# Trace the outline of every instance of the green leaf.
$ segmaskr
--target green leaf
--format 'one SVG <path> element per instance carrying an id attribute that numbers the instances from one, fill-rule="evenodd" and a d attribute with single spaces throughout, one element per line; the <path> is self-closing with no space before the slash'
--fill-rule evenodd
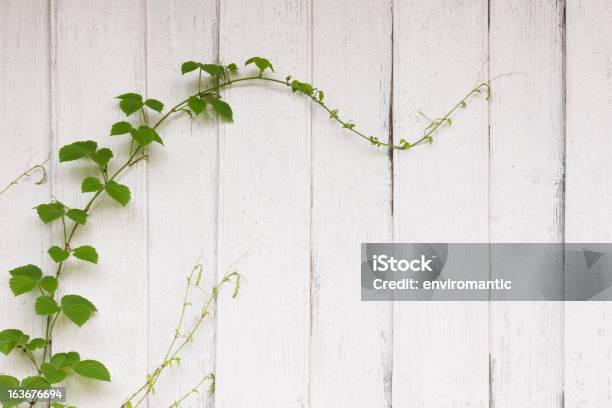
<path id="1" fill-rule="evenodd" d="M 245 62 L 245 66 L 249 65 L 254 63 L 260 71 L 260 73 L 263 73 L 268 67 L 274 73 L 274 69 L 270 61 L 264 58 L 258 57 L 252 57 Z"/>
<path id="2" fill-rule="evenodd" d="M 105 366 L 101 363 L 95 360 L 84 360 L 79 362 L 73 366 L 73 370 L 78 374 L 84 377 L 98 380 L 110 382 L 111 380 L 110 374 Z"/>
<path id="3" fill-rule="evenodd" d="M 93 313 L 98 309 L 87 299 L 78 295 L 65 295 L 61 300 L 61 305 L 63 313 L 75 324 L 80 327 L 88 321 Z"/>
<path id="4" fill-rule="evenodd" d="M 100 191 L 104 189 L 104 186 L 97 177 L 88 177 L 83 180 L 81 187 L 81 190 L 83 193 L 94 192 Z"/>
<path id="5" fill-rule="evenodd" d="M 48 253 L 53 260 L 54 262 L 59 263 L 64 262 L 70 255 L 70 253 L 64 249 L 58 246 L 52 246 L 48 251 Z"/>
<path id="6" fill-rule="evenodd" d="M 217 77 L 221 75 L 224 71 L 222 66 L 213 64 L 199 64 L 199 67 L 213 77 Z"/>
<path id="7" fill-rule="evenodd" d="M 21 386 L 22 388 L 33 389 L 46 389 L 50 388 L 50 386 L 49 382 L 42 377 L 38 376 L 31 376 L 33 377 L 28 377 L 24 378 L 21 382 Z"/>
<path id="8" fill-rule="evenodd" d="M 228 104 L 224 101 L 220 99 L 211 99 L 210 102 L 214 109 L 220 116 L 229 121 L 233 121 L 233 113 L 231 108 L 229 104 Z"/>
<path id="9" fill-rule="evenodd" d="M 98 260 L 98 254 L 95 248 L 91 246 L 85 245 L 74 249 L 73 254 L 76 258 L 92 263 L 97 264 Z"/>
<path id="10" fill-rule="evenodd" d="M 230 72 L 234 73 L 238 71 L 238 68 L 236 64 L 234 63 L 229 63 L 231 64 L 227 65 L 227 68 Z"/>
<path id="11" fill-rule="evenodd" d="M 101 168 L 105 168 L 108 163 L 113 157 L 113 153 L 110 149 L 106 148 L 101 148 L 103 149 L 100 149 L 96 152 L 91 154 L 90 156 L 92 160 L 98 164 Z"/>
<path id="12" fill-rule="evenodd" d="M 191 110 L 197 115 L 201 113 L 205 110 L 206 106 L 206 102 L 198 97 L 196 96 L 190 96 L 188 100 L 188 105 Z"/>
<path id="13" fill-rule="evenodd" d="M 116 97 L 116 99 L 125 100 L 131 100 L 138 101 L 142 102 L 142 97 L 140 94 L 134 93 L 126 93 Z"/>
<path id="14" fill-rule="evenodd" d="M 14 295 L 17 296 L 28 292 L 35 288 L 36 284 L 42 276 L 42 271 L 37 266 L 31 265 L 27 265 L 8 271 L 12 276 L 9 282 L 9 286 Z"/>
<path id="15" fill-rule="evenodd" d="M 42 276 L 42 272 L 40 268 L 31 264 L 23 266 L 10 270 L 9 273 L 10 275 L 15 277 L 18 276 L 22 276 L 27 277 L 36 282 L 38 282 Z"/>
<path id="16" fill-rule="evenodd" d="M 47 204 L 41 204 L 36 207 L 36 210 L 39 217 L 43 222 L 43 223 L 47 224 L 63 216 L 65 212 L 65 207 L 62 203 L 58 202 L 54 202 Z"/>
<path id="17" fill-rule="evenodd" d="M 155 139 L 156 132 L 152 129 L 146 126 L 141 126 L 137 129 L 132 129 L 130 133 L 132 137 L 140 146 L 144 147 L 152 143 Z"/>
<path id="18" fill-rule="evenodd" d="M 61 310 L 57 304 L 54 299 L 49 296 L 41 296 L 36 299 L 35 306 L 35 310 L 38 315 L 46 316 L 54 314 Z"/>
<path id="19" fill-rule="evenodd" d="M 131 198 L 131 194 L 129 188 L 126 186 L 118 183 L 114 181 L 111 181 L 106 185 L 105 189 L 109 196 L 122 205 L 125 206 L 128 204 Z"/>
<path id="20" fill-rule="evenodd" d="M 94 141 L 79 141 L 62 147 L 59 152 L 59 156 L 60 162 L 64 162 L 77 160 L 88 156 L 95 152 L 98 144 Z"/>
<path id="21" fill-rule="evenodd" d="M 24 333 L 19 330 L 15 329 L 8 329 L 0 332 L 0 352 L 6 355 L 8 355 L 15 347 L 21 343 L 24 338 Z"/>
<path id="22" fill-rule="evenodd" d="M 133 126 L 129 123 L 124 121 L 120 121 L 112 125 L 111 131 L 110 135 L 113 136 L 117 135 L 121 135 L 129 133 Z"/>
<path id="23" fill-rule="evenodd" d="M 87 212 L 84 211 L 79 209 L 71 209 L 66 212 L 66 216 L 77 223 L 78 224 L 83 225 L 87 222 L 88 216 Z"/>
<path id="24" fill-rule="evenodd" d="M 298 91 L 310 96 L 314 92 L 314 88 L 311 84 L 295 80 L 291 82 L 292 91 L 294 92 Z"/>
<path id="25" fill-rule="evenodd" d="M 30 341 L 26 346 L 28 350 L 32 351 L 38 349 L 44 348 L 47 343 L 46 343 L 45 339 L 39 338 L 35 338 L 31 340 Z"/>
<path id="26" fill-rule="evenodd" d="M 75 352 L 70 352 L 66 353 L 56 353 L 51 357 L 50 362 L 55 368 L 67 368 L 71 367 L 79 361 L 80 361 L 80 357 L 79 353 Z"/>
<path id="27" fill-rule="evenodd" d="M 40 368 L 45 379 L 51 384 L 62 382 L 66 378 L 67 374 L 64 370 L 56 368 L 52 365 L 48 363 L 42 363 Z"/>
<path id="28" fill-rule="evenodd" d="M 15 297 L 28 292 L 35 288 L 36 284 L 37 283 L 26 277 L 20 276 L 10 278 L 9 282 L 9 286 Z"/>
<path id="29" fill-rule="evenodd" d="M 181 66 L 181 72 L 183 75 L 189 72 L 196 70 L 199 66 L 199 65 L 197 62 L 193 61 L 186 61 L 188 62 L 184 62 Z"/>
<path id="30" fill-rule="evenodd" d="M 52 276 L 46 276 L 41 279 L 39 283 L 42 288 L 47 292 L 52 295 L 54 294 L 57 289 L 58 285 L 58 282 L 56 278 Z"/>
<path id="31" fill-rule="evenodd" d="M 121 110 L 128 116 L 139 110 L 143 107 L 143 103 L 142 100 L 127 99 L 123 99 L 119 104 Z"/>
<path id="32" fill-rule="evenodd" d="M 17 378 L 7 375 L 0 375 L 0 386 L 3 387 L 11 388 L 19 386 L 19 381 Z"/>
<path id="33" fill-rule="evenodd" d="M 147 99 L 144 104 L 153 110 L 159 113 L 161 113 L 163 109 L 164 104 L 160 101 L 155 99 Z"/>

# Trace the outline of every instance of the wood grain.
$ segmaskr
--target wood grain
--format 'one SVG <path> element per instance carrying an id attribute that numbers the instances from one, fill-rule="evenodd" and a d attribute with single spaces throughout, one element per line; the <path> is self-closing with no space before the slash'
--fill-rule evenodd
<path id="1" fill-rule="evenodd" d="M 612 194 L 609 178 L 612 173 L 609 144 L 612 127 L 609 118 L 612 107 L 611 91 L 612 85 L 612 4 L 606 1 L 597 0 L 588 2 L 567 2 L 567 128 L 566 242 L 612 242 L 610 201 Z M 573 302 L 566 305 L 565 324 L 565 393 L 566 406 L 579 408 L 606 406 L 612 405 L 612 359 L 612 332 L 609 324 L 612 320 L 612 305 L 608 302 Z"/>
<path id="2" fill-rule="evenodd" d="M 49 22 L 48 7 L 44 2 L 15 0 L 0 2 L 0 37 L 2 44 L 0 48 L 0 97 L 0 121 L 4 127 L 0 135 L 0 190 L 7 185 L 24 170 L 47 159 L 50 148 L 50 91 L 49 70 L 44 68 L 49 66 Z M 51 182 L 39 186 L 33 185 L 40 177 L 40 171 L 29 177 L 0 196 L 0 269 L 2 276 L 0 287 L 0 330 L 16 328 L 33 337 L 41 336 L 44 332 L 43 322 L 35 315 L 33 306 L 35 297 L 28 293 L 15 298 L 9 288 L 7 271 L 26 264 L 34 264 L 46 271 L 52 265 L 46 253 L 49 244 L 50 228 L 44 227 L 31 207 L 50 200 Z M 16 376 L 31 375 L 32 365 L 19 353 L 12 353 L 9 357 L 0 356 L 0 372 Z"/>
<path id="3" fill-rule="evenodd" d="M 204 265 L 204 274 L 200 285 L 207 290 L 215 283 L 217 240 L 216 218 L 217 214 L 218 162 L 217 121 L 201 117 L 192 121 L 184 114 L 179 114 L 159 130 L 165 141 L 165 147 L 154 146 L 148 165 L 149 300 L 149 371 L 158 366 L 172 339 L 179 315 L 187 275 L 196 263 Z M 191 94 L 197 92 L 197 74 L 181 76 L 180 67 L 182 62 L 192 60 L 215 62 L 217 58 L 217 1 L 199 1 L 187 0 L 175 1 L 157 0 L 147 2 L 147 92 L 149 96 L 164 101 L 168 109 Z M 193 388 L 206 373 L 214 371 L 214 315 L 181 356 L 181 364 L 173 367 L 164 375 L 149 402 L 155 406 L 164 406 Z M 198 290 L 193 290 L 190 297 L 192 305 L 188 310 L 184 331 L 190 325 L 206 296 Z M 207 391 L 209 383 L 201 386 L 200 393 L 189 399 L 190 406 L 212 406 L 212 398 Z"/>
<path id="4" fill-rule="evenodd" d="M 563 242 L 564 169 L 563 40 L 563 5 L 558 1 L 538 2 L 504 1 L 491 1 L 490 20 L 490 71 L 492 77 L 498 77 L 492 84 L 494 91 L 490 119 L 490 242 Z M 561 407 L 563 398 L 563 302 L 509 302 L 497 301 L 490 304 L 491 384 L 491 400 L 494 407 Z M 491 275 L 495 276 L 498 271 L 492 264 Z M 561 268 L 562 256 L 555 260 Z"/>
<path id="5" fill-rule="evenodd" d="M 486 242 L 488 237 L 488 133 L 487 105 L 483 98 L 477 98 L 454 118 L 452 127 L 438 132 L 433 145 L 425 145 L 406 152 L 396 152 L 394 156 L 394 242 Z M 443 114 L 480 80 L 486 78 L 487 16 L 487 1 L 440 1 L 436 2 L 394 2 L 394 72 L 398 76 L 394 83 L 394 139 L 418 140 L 428 122 L 419 111 L 432 118 Z M 433 302 L 394 302 L 393 352 L 393 406 L 428 407 L 487 406 L 489 397 L 488 380 L 488 303 Z"/>
<path id="6" fill-rule="evenodd" d="M 224 93 L 232 105 L 236 122 L 222 125 L 220 135 L 219 274 L 238 261 L 237 268 L 246 278 L 240 297 L 234 301 L 228 293 L 222 295 L 219 303 L 217 323 L 217 372 L 218 386 L 215 398 L 217 408 L 252 406 L 305 407 L 308 403 L 308 369 L 309 365 L 311 148 L 310 105 L 306 99 L 294 96 L 288 89 L 263 85 L 237 86 Z M 237 62 L 243 70 L 254 72 L 254 67 L 243 68 L 244 60 L 254 54 L 269 58 L 281 77 L 286 73 L 310 81 L 310 2 L 302 0 L 241 2 L 221 1 L 220 58 L 224 63 Z"/>
<path id="7" fill-rule="evenodd" d="M 312 326 L 310 384 L 310 407 L 348 406 L 353 407 L 389 407 L 391 403 L 391 305 L 386 302 L 360 302 L 360 282 L 356 274 L 360 267 L 360 242 L 391 242 L 391 180 L 389 154 L 383 149 L 376 149 L 361 139 L 345 132 L 323 112 L 313 108 L 312 271 Z M 391 51 L 391 3 L 366 1 L 315 1 L 313 12 L 313 82 L 326 92 L 325 100 L 339 109 L 342 117 L 356 119 L 360 128 L 387 141 L 390 129 Z"/>
<path id="8" fill-rule="evenodd" d="M 112 376 L 112 383 L 87 381 L 74 377 L 66 381 L 70 391 L 70 402 L 77 406 L 100 407 L 115 406 L 145 379 L 147 354 L 147 215 L 146 162 L 142 162 L 117 180 L 131 189 L 133 199 L 125 209 L 106 196 L 95 205 L 87 225 L 76 234 L 72 247 L 85 244 L 96 246 L 100 255 L 99 265 L 72 261 L 63 269 L 59 295 L 77 293 L 91 300 L 100 311 L 81 329 L 65 319 L 58 320 L 52 352 L 79 351 L 82 358 L 100 360 L 106 364 Z M 75 1 L 61 0 L 52 2 L 53 44 L 52 79 L 53 83 L 54 129 L 53 151 L 57 152 L 60 146 L 78 140 L 96 139 L 101 146 L 109 146 L 116 152 L 113 165 L 124 162 L 129 146 L 128 138 L 109 137 L 111 124 L 125 117 L 119 110 L 114 97 L 125 92 L 145 92 L 144 1 L 127 3 L 122 1 Z M 84 162 L 71 162 L 58 166 L 53 179 L 53 195 L 67 205 L 82 208 L 90 196 L 80 192 L 80 184 L 84 176 L 94 174 L 95 166 Z"/>

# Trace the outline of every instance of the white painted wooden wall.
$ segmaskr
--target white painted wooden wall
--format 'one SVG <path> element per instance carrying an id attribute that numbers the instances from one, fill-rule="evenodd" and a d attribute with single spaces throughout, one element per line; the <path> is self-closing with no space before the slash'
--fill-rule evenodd
<path id="1" fill-rule="evenodd" d="M 491 242 L 612 241 L 612 2 L 606 0 L 108 0 L 0 0 L 0 184 L 5 184 L 29 162 L 51 156 L 49 182 L 42 186 L 21 184 L 0 200 L 0 271 L 29 262 L 52 267 L 45 252 L 60 231 L 41 226 L 31 208 L 54 197 L 74 205 L 83 204 L 75 165 L 57 165 L 56 150 L 70 141 L 93 138 L 116 147 L 122 142 L 106 138 L 110 124 L 122 117 L 113 96 L 134 90 L 168 102 L 180 99 L 194 86 L 177 71 L 183 60 L 240 62 L 255 54 L 270 58 L 278 72 L 316 83 L 344 115 L 384 141 L 418 137 L 429 116 L 441 114 L 479 81 L 496 77 L 492 102 L 477 97 L 431 145 L 389 155 L 342 131 L 304 99 L 268 86 L 237 87 L 224 93 L 234 108 L 236 123 L 175 120 L 162 130 L 167 144 L 121 180 L 132 188 L 133 200 L 126 211 L 107 201 L 100 204 L 77 240 L 98 246 L 102 260 L 98 266 L 67 270 L 61 291 L 81 293 L 94 300 L 100 311 L 82 330 L 62 323 L 53 344 L 56 351 L 76 350 L 106 363 L 114 376 L 111 384 L 69 381 L 69 400 L 80 407 L 116 407 L 158 362 L 176 322 L 184 278 L 196 261 L 205 264 L 209 286 L 237 259 L 246 282 L 238 300 L 223 295 L 214 317 L 187 351 L 182 365 L 163 378 L 148 406 L 164 407 L 192 386 L 204 373 L 215 370 L 218 382 L 214 398 L 203 392 L 184 406 L 228 408 L 383 408 L 487 408 L 604 408 L 612 406 L 612 303 L 362 303 L 359 290 L 359 243 L 392 241 Z M 0 329 L 16 327 L 35 335 L 44 330 L 26 295 L 14 300 L 4 283 L 0 287 Z M 14 356 L 0 359 L 0 371 L 25 375 L 27 366 Z"/>

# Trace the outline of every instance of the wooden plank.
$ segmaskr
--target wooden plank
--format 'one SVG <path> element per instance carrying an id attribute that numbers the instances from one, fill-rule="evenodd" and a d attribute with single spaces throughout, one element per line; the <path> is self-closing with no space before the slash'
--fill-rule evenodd
<path id="1" fill-rule="evenodd" d="M 2 43 L 0 50 L 0 99 L 0 120 L 3 126 L 0 142 L 2 146 L 0 150 L 0 191 L 26 168 L 46 160 L 50 147 L 50 91 L 49 70 L 44 67 L 49 67 L 49 24 L 48 7 L 44 2 L 15 0 L 0 2 L 0 36 Z M 50 182 L 40 186 L 33 185 L 39 178 L 39 172 L 0 196 L 0 269 L 2 276 L 0 287 L 0 330 L 15 328 L 23 331 L 33 337 L 41 336 L 44 332 L 43 320 L 35 315 L 33 307 L 35 296 L 28 294 L 15 298 L 8 286 L 8 270 L 29 263 L 38 265 L 46 271 L 51 264 L 45 252 L 48 246 L 50 229 L 42 225 L 32 207 L 50 200 Z M 22 354 L 16 352 L 7 357 L 0 356 L 0 372 L 20 377 L 36 373 Z"/>
<path id="2" fill-rule="evenodd" d="M 490 71 L 492 76 L 510 74 L 493 82 L 494 92 L 490 118 L 490 242 L 563 242 L 564 115 L 563 92 L 563 4 L 557 1 L 527 2 L 508 0 L 491 1 L 490 20 Z M 491 400 L 494 407 L 561 407 L 563 399 L 563 304 L 559 302 L 499 302 L 491 302 Z M 490 274 L 495 275 L 496 271 L 493 265 Z"/>
<path id="3" fill-rule="evenodd" d="M 238 85 L 224 93 L 233 107 L 235 123 L 222 125 L 220 134 L 219 273 L 243 257 L 237 268 L 247 276 L 239 299 L 234 302 L 228 293 L 221 296 L 217 321 L 217 392 L 215 398 L 217 407 L 266 406 L 303 406 L 308 402 L 308 386 L 310 262 L 310 106 L 307 100 L 277 86 L 259 85 L 245 86 Z M 254 55 L 269 57 L 282 79 L 288 73 L 304 80 L 310 80 L 310 2 L 303 0 L 274 0 L 245 2 L 221 1 L 220 40 L 220 58 L 223 63 L 241 62 Z"/>
<path id="4" fill-rule="evenodd" d="M 346 133 L 324 112 L 313 110 L 313 162 L 312 247 L 313 256 L 311 369 L 310 374 L 310 407 L 383 407 L 391 405 L 391 304 L 387 302 L 360 302 L 360 242 L 388 242 L 392 240 L 390 166 L 388 153 Z M 391 77 L 391 1 L 380 2 L 343 0 L 334 2 L 315 1 L 313 7 L 313 78 L 315 85 L 325 91 L 325 100 L 339 109 L 342 117 L 355 120 L 359 128 L 388 141 Z"/>
<path id="5" fill-rule="evenodd" d="M 433 144 L 394 154 L 394 242 L 486 242 L 488 238 L 488 168 L 487 105 L 483 98 L 475 98 L 455 117 L 452 127 L 438 133 Z M 394 2 L 394 74 L 394 139 L 406 138 L 413 141 L 420 137 L 427 122 L 418 111 L 433 117 L 444 113 L 460 100 L 468 90 L 485 77 L 487 44 L 487 1 L 440 1 L 436 2 Z M 488 406 L 488 303 L 424 302 L 396 302 L 394 306 L 393 351 L 393 406 L 429 407 Z"/>
<path id="6" fill-rule="evenodd" d="M 77 233 L 73 246 L 91 244 L 99 250 L 100 262 L 96 266 L 73 261 L 64 269 L 60 295 L 77 293 L 93 301 L 99 311 L 85 326 L 79 328 L 62 318 L 57 323 L 53 352 L 79 351 L 82 357 L 100 360 L 109 368 L 113 381 L 109 384 L 73 378 L 66 382 L 70 393 L 70 402 L 78 406 L 99 407 L 115 406 L 144 381 L 147 357 L 147 222 L 146 163 L 141 162 L 118 180 L 131 188 L 132 200 L 125 209 L 105 196 L 95 205 L 87 226 Z M 54 24 L 54 63 L 52 73 L 55 129 L 54 152 L 62 145 L 77 140 L 97 139 L 100 145 L 112 147 L 116 156 L 111 163 L 112 168 L 125 161 L 129 145 L 128 137 L 108 137 L 111 124 L 125 117 L 117 107 L 115 96 L 125 92 L 145 92 L 144 44 L 145 10 L 143 1 L 52 1 L 52 16 Z M 70 163 L 59 166 L 53 185 L 53 194 L 68 205 L 82 207 L 90 195 L 80 194 L 80 183 L 84 176 L 94 174 L 94 166 L 81 163 Z"/>
<path id="7" fill-rule="evenodd" d="M 187 274 L 197 262 L 206 268 L 200 287 L 210 288 L 215 282 L 217 235 L 216 221 L 217 211 L 218 152 L 216 123 L 202 118 L 191 121 L 184 113 L 159 130 L 166 143 L 164 148 L 156 148 L 148 162 L 148 174 L 149 288 L 150 307 L 149 312 L 149 371 L 159 365 L 176 328 Z M 169 108 L 197 91 L 197 75 L 180 75 L 181 62 L 191 60 L 215 62 L 217 52 L 217 2 L 213 0 L 202 1 L 194 0 L 159 0 L 147 2 L 147 90 L 149 97 L 160 99 Z M 181 357 L 181 364 L 170 369 L 159 382 L 154 396 L 149 399 L 156 407 L 165 405 L 192 389 L 206 373 L 214 371 L 214 323 L 212 319 L 204 325 L 192 344 L 187 347 Z M 190 295 L 193 306 L 189 308 L 185 327 L 189 326 L 206 295 L 196 290 Z M 212 397 L 205 391 L 209 384 L 204 384 L 200 393 L 190 398 L 190 406 L 212 406 Z"/>
<path id="8" fill-rule="evenodd" d="M 610 67 L 612 63 L 612 3 L 602 0 L 585 2 L 567 2 L 567 122 L 566 242 L 612 242 L 610 226 L 612 219 L 611 202 L 612 190 L 608 181 L 612 173 L 609 144 L 612 127 L 609 118 L 612 108 Z M 608 302 L 574 302 L 566 304 L 565 337 L 565 404 L 570 407 L 611 406 L 612 394 L 610 386 L 612 379 L 612 331 L 609 326 L 612 319 L 612 305 Z"/>

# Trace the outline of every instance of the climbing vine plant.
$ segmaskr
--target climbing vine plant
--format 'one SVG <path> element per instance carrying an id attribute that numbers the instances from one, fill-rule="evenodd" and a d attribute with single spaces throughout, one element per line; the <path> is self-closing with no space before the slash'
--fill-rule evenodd
<path id="1" fill-rule="evenodd" d="M 51 348 L 57 321 L 65 318 L 78 327 L 83 327 L 98 310 L 93 301 L 78 294 L 59 295 L 63 269 L 69 262 L 97 264 L 100 256 L 96 248 L 88 243 L 75 243 L 77 232 L 86 226 L 96 201 L 106 196 L 124 207 L 133 199 L 129 187 L 119 182 L 119 177 L 148 156 L 155 144 L 164 145 L 159 129 L 173 115 L 183 114 L 193 118 L 211 112 L 226 121 L 233 121 L 233 110 L 219 92 L 237 83 L 263 82 L 286 87 L 294 93 L 308 98 L 342 127 L 377 147 L 407 150 L 424 143 L 432 143 L 434 134 L 442 127 L 452 125 L 451 116 L 460 108 L 466 107 L 469 97 L 484 92 L 489 99 L 491 92 L 489 83 L 481 83 L 471 90 L 443 116 L 432 120 L 413 142 L 403 138 L 396 142 L 385 143 L 376 135 L 369 135 L 358 129 L 355 123 L 343 119 L 339 111 L 327 104 L 323 90 L 288 76 L 284 79 L 273 77 L 274 67 L 268 59 L 254 56 L 245 62 L 245 66 L 255 66 L 254 74 L 241 75 L 236 64 L 221 65 L 189 61 L 181 65 L 182 74 L 197 75 L 197 92 L 168 109 L 163 102 L 134 93 L 127 93 L 117 96 L 119 108 L 129 119 L 111 125 L 109 137 L 129 137 L 127 160 L 116 165 L 114 152 L 92 140 L 79 141 L 60 147 L 59 162 L 91 161 L 95 164 L 96 172 L 81 181 L 81 193 L 91 196 L 83 208 L 76 208 L 57 200 L 38 205 L 35 210 L 43 224 L 59 223 L 62 227 L 59 242 L 48 249 L 48 255 L 56 265 L 52 273 L 44 273 L 40 266 L 28 264 L 10 270 L 9 288 L 16 297 L 32 292 L 36 295 L 32 307 L 45 323 L 44 337 L 33 338 L 19 329 L 6 329 L 0 332 L 0 352 L 6 355 L 18 352 L 31 363 L 34 373 L 20 380 L 12 375 L 0 374 L 0 387 L 20 387 L 24 389 L 45 389 L 61 383 L 69 376 L 79 376 L 90 380 L 111 381 L 111 374 L 103 363 L 74 351 L 57 352 Z M 151 391 L 164 369 L 179 359 L 178 354 L 193 337 L 205 317 L 209 315 L 209 306 L 215 300 L 222 285 L 233 281 L 235 297 L 240 283 L 240 275 L 230 270 L 212 290 L 212 294 L 195 322 L 185 334 L 181 332 L 184 310 L 188 303 L 185 299 L 178 327 L 169 349 L 158 368 L 149 374 L 143 386 L 122 403 L 125 407 L 139 406 Z M 196 268 L 188 278 L 187 290 L 199 284 L 201 269 Z M 211 380 L 214 388 L 214 374 L 207 374 L 194 389 L 174 402 L 172 406 L 176 406 L 196 390 L 203 381 Z M 25 398 L 2 403 L 5 407 L 13 407 L 25 402 Z M 62 403 L 52 403 L 53 408 L 69 407 Z M 23 173 L 29 174 L 36 167 Z M 28 401 L 31 406 L 36 401 Z"/>

